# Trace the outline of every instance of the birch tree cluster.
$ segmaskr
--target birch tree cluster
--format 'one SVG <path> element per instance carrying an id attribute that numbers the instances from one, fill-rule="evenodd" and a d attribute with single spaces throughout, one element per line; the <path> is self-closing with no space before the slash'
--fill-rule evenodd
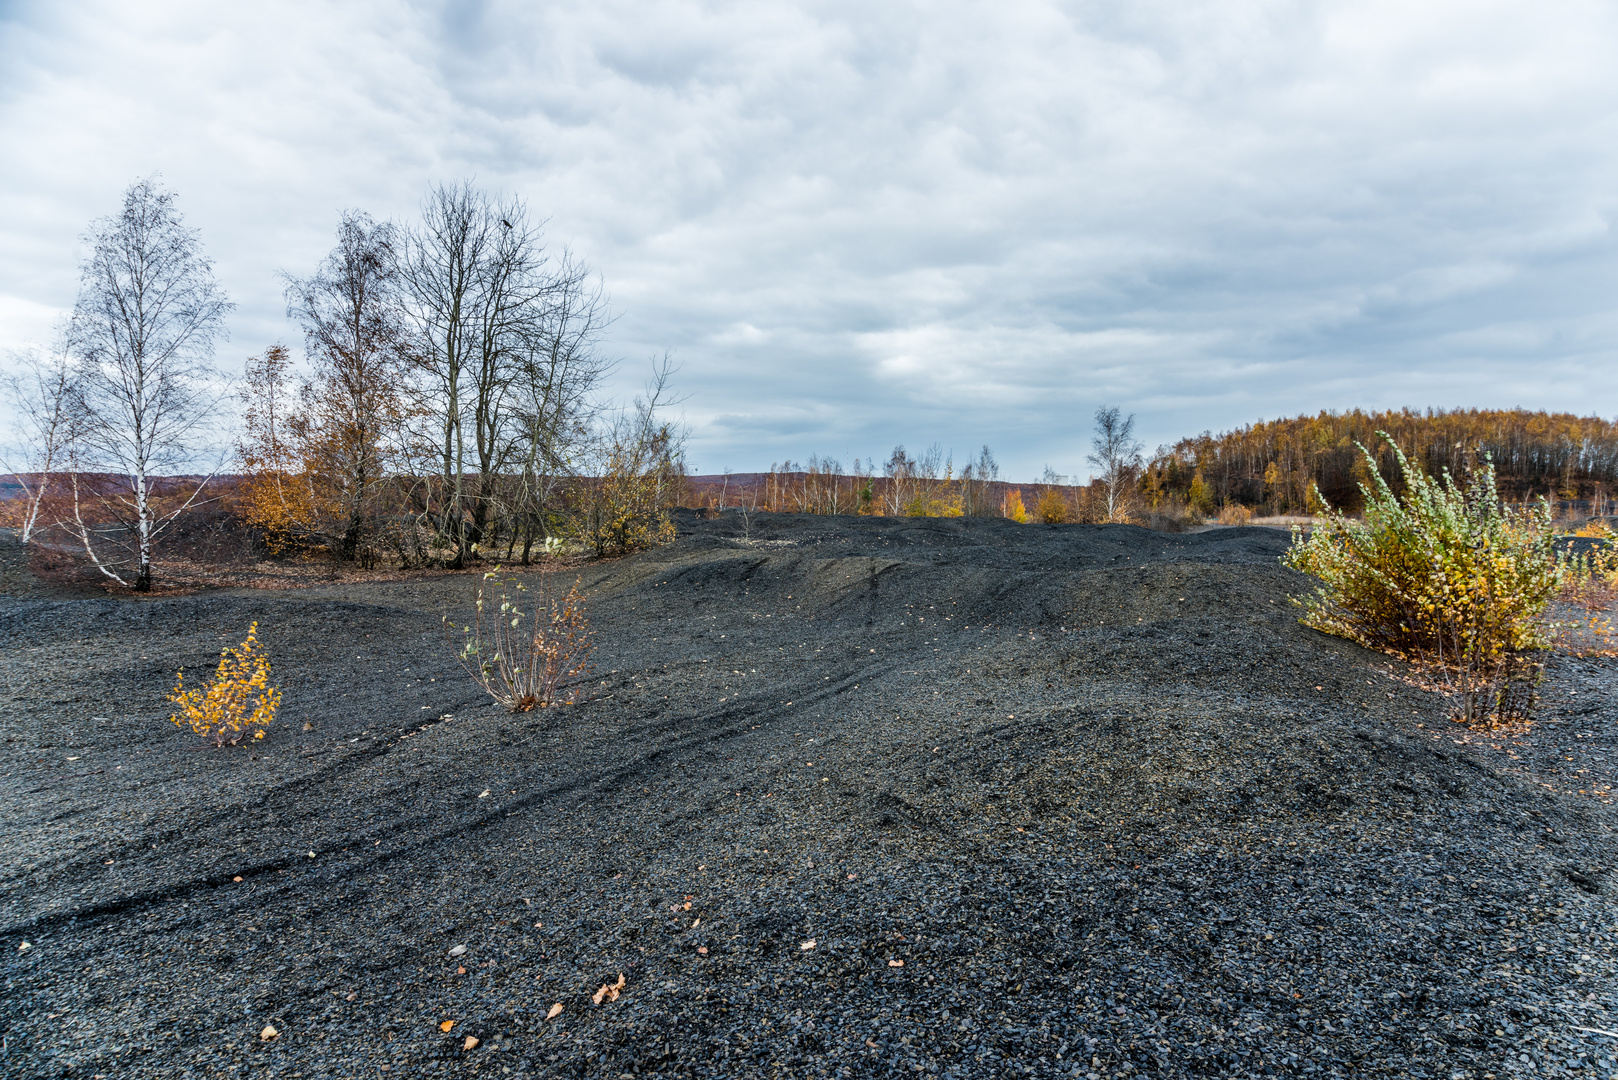
<path id="1" fill-rule="evenodd" d="M 249 524 L 271 554 L 326 554 L 350 563 L 460 566 L 495 554 L 524 560 L 571 540 L 606 556 L 671 538 L 668 512 L 683 490 L 682 432 L 668 421 L 670 363 L 656 362 L 647 394 L 620 409 L 600 397 L 614 364 L 601 350 L 611 318 L 602 282 L 571 250 L 547 246 L 543 227 L 520 198 L 492 196 L 467 182 L 434 187 L 413 224 L 377 221 L 359 210 L 343 213 L 331 251 L 306 275 L 283 274 L 288 314 L 302 330 L 302 357 L 280 343 L 249 359 L 239 385 L 212 365 L 231 308 L 195 231 L 185 227 L 172 194 L 146 179 L 129 187 L 119 213 L 91 224 L 75 310 L 54 355 L 36 358 L 9 384 L 24 455 L 4 464 L 25 488 L 17 523 L 24 542 L 56 528 L 110 579 L 137 590 L 151 589 L 158 543 L 188 509 L 220 500 Z M 234 466 L 244 477 L 224 485 L 214 478 Z"/>
<path id="2" fill-rule="evenodd" d="M 309 374 L 292 388 L 285 359 L 272 350 L 249 364 L 242 457 L 250 464 L 252 518 L 275 548 L 319 548 L 368 566 L 384 556 L 406 565 L 438 564 L 456 567 L 498 551 L 524 561 L 564 540 L 579 540 L 601 555 L 633 550 L 672 536 L 668 515 L 683 476 L 679 432 L 661 419 L 667 400 L 668 364 L 656 367 L 649 396 L 620 411 L 603 404 L 597 394 L 614 365 L 599 349 L 611 320 L 603 288 L 586 264 L 567 249 L 552 250 L 522 199 L 493 197 L 466 182 L 432 189 L 414 226 L 379 223 L 359 212 L 344 214 L 334 248 L 312 275 L 285 279 L 290 314 L 302 327 Z"/>

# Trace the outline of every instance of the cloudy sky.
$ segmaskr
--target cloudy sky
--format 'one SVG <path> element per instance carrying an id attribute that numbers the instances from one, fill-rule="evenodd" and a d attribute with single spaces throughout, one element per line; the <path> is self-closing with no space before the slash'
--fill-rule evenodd
<path id="1" fill-rule="evenodd" d="M 816 452 L 849 460 L 938 441 L 961 457 L 988 442 L 1011 477 L 1083 472 L 1091 412 L 1103 402 L 1134 412 L 1147 443 L 1321 408 L 1482 405 L 1618 413 L 1618 7 L 1605 0 L 1329 2 L 805 3 L 408 3 L 0 3 L 0 350 L 45 340 L 75 299 L 80 233 L 136 178 L 161 172 L 238 305 L 219 366 L 298 335 L 285 318 L 277 272 L 307 273 L 326 249 L 344 207 L 409 222 L 429 183 L 466 178 L 526 198 L 549 232 L 600 270 L 619 316 L 608 344 L 630 388 L 663 349 L 674 352 L 696 468 L 749 470 Z"/>

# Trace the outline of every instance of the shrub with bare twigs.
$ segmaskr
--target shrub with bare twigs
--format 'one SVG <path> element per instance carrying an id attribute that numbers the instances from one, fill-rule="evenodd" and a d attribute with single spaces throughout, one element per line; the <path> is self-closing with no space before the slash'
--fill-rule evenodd
<path id="1" fill-rule="evenodd" d="M 583 598 L 576 581 L 566 594 L 557 597 L 547 574 L 531 598 L 528 587 L 518 579 L 501 579 L 499 566 L 485 574 L 476 594 L 474 624 L 463 627 L 459 661 L 492 697 L 514 713 L 574 703 L 569 683 L 589 671 L 590 631 Z"/>

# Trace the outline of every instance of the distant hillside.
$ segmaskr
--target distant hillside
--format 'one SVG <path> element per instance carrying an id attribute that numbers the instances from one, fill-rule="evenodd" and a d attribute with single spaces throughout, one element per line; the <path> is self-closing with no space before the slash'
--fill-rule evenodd
<path id="1" fill-rule="evenodd" d="M 1594 513 L 1609 513 L 1618 485 L 1618 424 L 1601 418 L 1521 410 L 1426 410 L 1328 412 L 1258 423 L 1217 435 L 1203 433 L 1158 450 L 1141 482 L 1149 497 L 1183 499 L 1209 511 L 1224 504 L 1239 504 L 1284 514 L 1313 510 L 1308 491 L 1314 484 L 1331 505 L 1354 511 L 1361 505 L 1358 484 L 1370 476 L 1356 441 L 1375 453 L 1380 473 L 1397 486 L 1397 459 L 1376 432 L 1386 431 L 1409 459 L 1434 476 L 1446 469 L 1459 476 L 1487 456 L 1494 461 L 1502 493 L 1511 499 L 1544 495 L 1556 500 L 1583 503 Z"/>

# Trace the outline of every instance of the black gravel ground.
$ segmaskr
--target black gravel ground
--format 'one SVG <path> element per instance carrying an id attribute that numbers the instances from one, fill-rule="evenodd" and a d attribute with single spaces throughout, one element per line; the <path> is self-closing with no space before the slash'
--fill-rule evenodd
<path id="1" fill-rule="evenodd" d="M 691 1076 L 1618 1076 L 1613 790 L 1618 682 L 1607 665 L 1560 659 L 1551 668 L 1544 719 L 1528 736 L 1482 738 L 1444 721 L 1439 701 L 1388 676 L 1383 658 L 1301 628 L 1285 599 L 1305 582 L 1277 564 L 1285 536 L 1251 528 L 1170 537 L 1128 527 L 760 516 L 750 521 L 685 519 L 676 545 L 582 571 L 600 641 L 590 701 L 539 715 L 503 715 L 459 670 L 438 626 L 442 612 L 465 613 L 474 578 L 138 601 L 30 595 L 11 574 L 1 609 L 0 781 L 7 825 L 0 912 L 2 1072 L 17 1077 Z M 256 618 L 286 692 L 281 717 L 263 744 L 213 752 L 165 721 L 175 667 L 204 668 Z M 620 997 L 593 1004 L 592 992 L 623 975 Z"/>

